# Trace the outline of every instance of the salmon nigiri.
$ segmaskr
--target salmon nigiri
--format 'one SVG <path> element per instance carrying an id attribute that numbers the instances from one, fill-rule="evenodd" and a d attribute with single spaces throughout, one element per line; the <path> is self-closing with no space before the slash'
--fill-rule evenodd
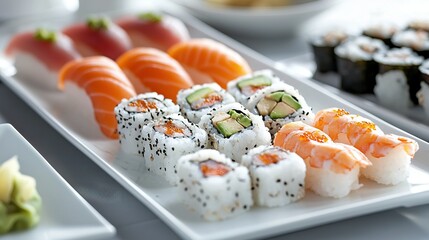
<path id="1" fill-rule="evenodd" d="M 166 51 L 173 45 L 190 39 L 189 33 L 186 27 L 182 21 L 174 17 L 167 15 L 163 15 L 152 12 L 147 12 L 134 16 L 126 16 L 119 19 L 116 22 L 120 27 L 126 31 L 130 38 L 134 47 L 151 47 Z"/>
<path id="2" fill-rule="evenodd" d="M 236 52 L 222 44 L 213 40 L 207 39 L 192 39 L 192 40 L 174 45 L 168 52 L 175 59 L 184 66 L 192 78 L 194 82 L 199 84 L 209 82 L 217 82 L 221 87 L 226 88 L 228 82 L 251 72 L 251 70 L 247 62 Z"/>
<path id="3" fill-rule="evenodd" d="M 296 153 L 305 160 L 307 168 L 306 186 L 322 196 L 338 197 L 337 198 L 346 196 L 352 190 L 358 189 L 361 186 L 358 179 L 360 167 L 365 168 L 371 164 L 365 155 L 352 146 L 339 143 L 334 143 L 327 134 L 318 129 L 305 124 L 301 122 L 292 122 L 283 126 L 275 136 L 274 141 L 274 145 Z"/>
<path id="4" fill-rule="evenodd" d="M 316 115 L 314 125 L 329 135 L 334 141 L 352 145 L 364 153 L 372 163 L 372 166 L 367 168 L 363 171 L 364 176 L 379 183 L 386 184 L 396 184 L 406 180 L 409 174 L 409 170 L 412 158 L 418 149 L 418 145 L 416 141 L 408 138 L 391 134 L 384 134 L 383 131 L 370 120 L 360 116 L 351 114 L 344 109 L 332 108 L 319 111 Z"/>
<path id="5" fill-rule="evenodd" d="M 105 18 L 89 18 L 86 23 L 80 23 L 72 25 L 64 29 L 63 33 L 70 37 L 73 41 L 75 47 L 84 57 L 102 55 L 115 60 L 120 55 L 132 47 L 131 42 L 126 32 L 114 23 Z"/>
<path id="6" fill-rule="evenodd" d="M 69 62 L 61 69 L 58 80 L 58 88 L 64 90 L 65 86 L 65 82 L 70 81 L 75 83 L 81 88 L 85 90 L 91 101 L 94 109 L 95 118 L 100 128 L 104 135 L 110 138 L 118 138 L 117 129 L 117 124 L 114 111 L 115 106 L 120 103 L 123 98 L 127 99 L 136 95 L 134 88 L 125 75 L 117 65 L 115 62 L 105 57 L 97 56 L 99 57 L 89 57 Z"/>
<path id="7" fill-rule="evenodd" d="M 45 29 L 38 29 L 34 31 L 23 32 L 16 35 L 11 39 L 6 48 L 5 55 L 13 61 L 19 75 L 30 78 L 34 81 L 38 81 L 43 86 L 48 86 L 53 89 L 55 89 L 56 83 L 55 79 L 56 79 L 58 72 L 63 65 L 72 60 L 80 58 L 80 54 L 74 49 L 71 39 L 65 35 L 59 32 L 50 31 Z"/>
<path id="8" fill-rule="evenodd" d="M 178 62 L 165 53 L 164 53 L 159 50 L 151 48 L 136 48 L 127 52 L 118 58 L 117 63 L 119 66 L 126 74 L 133 84 L 137 92 L 139 93 L 155 91 L 170 99 L 175 100 L 179 90 L 191 87 L 193 83 L 190 77 Z"/>

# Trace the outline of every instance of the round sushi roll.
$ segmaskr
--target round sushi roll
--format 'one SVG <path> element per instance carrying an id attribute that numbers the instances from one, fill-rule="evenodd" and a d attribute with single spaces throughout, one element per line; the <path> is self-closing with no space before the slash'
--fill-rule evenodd
<path id="1" fill-rule="evenodd" d="M 420 74 L 418 69 L 423 61 L 423 58 L 415 53 L 409 48 L 395 48 L 382 53 L 376 54 L 374 57 L 375 61 L 379 64 L 379 73 L 376 78 L 376 85 L 374 89 L 374 93 L 382 105 L 389 107 L 400 112 L 405 110 L 414 104 L 418 104 L 418 100 L 416 95 L 418 90 L 420 89 Z"/>
<path id="2" fill-rule="evenodd" d="M 234 96 L 232 96 L 218 85 L 219 84 L 213 83 L 207 83 L 209 84 L 195 85 L 188 89 L 180 90 L 177 97 L 177 102 L 180 107 L 182 114 L 190 121 L 196 124 L 198 123 L 203 115 L 222 105 L 235 102 Z"/>
<path id="3" fill-rule="evenodd" d="M 196 125 L 190 122 L 179 114 L 172 114 L 151 122 L 145 126 L 143 128 L 141 132 L 143 141 L 142 152 L 145 161 L 145 165 L 149 172 L 153 172 L 158 175 L 164 176 L 169 183 L 173 185 L 177 185 L 177 177 L 176 170 L 177 160 L 182 156 L 199 150 L 207 147 L 207 133 Z"/>
<path id="4" fill-rule="evenodd" d="M 208 132 L 210 145 L 235 161 L 241 161 L 242 156 L 248 152 L 251 149 L 261 145 L 270 145 L 271 141 L 270 135 L 261 117 L 251 113 L 240 104 L 238 103 L 233 103 L 223 106 L 218 109 L 208 113 L 202 117 L 199 126 Z"/>
<path id="5" fill-rule="evenodd" d="M 425 60 L 419 68 L 421 83 L 421 88 L 418 93 L 417 96 L 418 96 L 419 104 L 424 107 L 423 108 L 427 116 L 429 117 L 429 60 Z"/>
<path id="6" fill-rule="evenodd" d="M 410 48 L 416 52 L 418 54 L 428 59 L 429 55 L 429 32 L 410 30 L 404 30 L 406 31 L 399 32 L 395 34 L 392 38 L 392 43 L 397 47 L 406 47 Z"/>
<path id="7" fill-rule="evenodd" d="M 262 116 L 266 127 L 267 127 L 272 135 L 273 135 L 286 123 L 297 121 L 302 121 L 311 125 L 313 121 L 314 117 L 311 107 L 308 106 L 304 98 L 299 93 L 297 89 L 285 83 L 281 82 L 282 83 L 276 83 L 254 94 L 249 101 L 249 110 L 253 113 Z"/>
<path id="8" fill-rule="evenodd" d="M 306 167 L 302 158 L 296 154 L 282 149 L 278 147 L 268 146 L 261 146 L 251 150 L 248 154 L 243 156 L 241 164 L 248 168 L 252 181 L 252 188 L 253 198 L 256 205 L 271 207 L 282 206 L 298 200 L 304 197 L 305 193 L 305 189 L 304 187 Z"/>
<path id="9" fill-rule="evenodd" d="M 378 22 L 380 23 L 375 23 L 367 26 L 363 31 L 363 35 L 383 41 L 387 46 L 392 47 L 394 46 L 392 42 L 391 41 L 392 36 L 397 32 L 400 31 L 400 27 L 397 25 L 391 22 Z"/>
<path id="10" fill-rule="evenodd" d="M 408 24 L 407 29 L 409 29 L 417 31 L 422 31 L 429 32 L 429 19 L 417 19 L 410 21 Z"/>
<path id="11" fill-rule="evenodd" d="M 114 110 L 116 117 L 121 147 L 125 153 L 138 155 L 142 154 L 142 146 L 141 131 L 144 125 L 148 124 L 149 122 L 170 114 L 179 112 L 179 107 L 173 103 L 170 99 L 165 99 L 163 95 L 160 95 L 152 91 L 151 93 L 141 94 L 135 97 L 128 99 L 123 99 L 120 104 L 117 105 Z"/>
<path id="12" fill-rule="evenodd" d="M 338 70 L 341 80 L 341 88 L 346 91 L 354 93 L 372 93 L 375 83 L 375 77 L 378 72 L 378 64 L 373 59 L 374 54 L 380 52 L 387 50 L 387 46 L 380 40 L 371 38 L 364 36 L 360 36 L 349 40 L 339 46 L 334 50 L 337 58 Z"/>
<path id="13" fill-rule="evenodd" d="M 251 189 L 251 182 L 247 168 L 238 164 L 233 162 L 223 154 L 215 150 L 204 149 L 192 154 L 183 156 L 178 160 L 177 169 L 177 173 L 179 180 L 178 188 L 181 197 L 187 206 L 205 219 L 211 221 L 218 221 L 238 215 L 249 210 L 253 204 Z"/>
<path id="14" fill-rule="evenodd" d="M 244 107 L 248 108 L 248 102 L 251 96 L 260 90 L 266 87 L 270 86 L 274 83 L 281 82 L 279 78 L 269 69 L 257 71 L 252 73 L 238 78 L 234 80 L 229 82 L 227 89 L 230 94 L 235 98 L 237 102 L 241 103 Z"/>
<path id="15" fill-rule="evenodd" d="M 313 38 L 310 42 L 312 48 L 313 54 L 317 67 L 317 71 L 321 73 L 332 71 L 337 71 L 337 65 L 335 56 L 334 51 L 335 47 L 336 47 L 343 42 L 348 38 L 348 34 L 346 32 L 339 30 L 333 30 L 325 33 L 319 36 Z"/>

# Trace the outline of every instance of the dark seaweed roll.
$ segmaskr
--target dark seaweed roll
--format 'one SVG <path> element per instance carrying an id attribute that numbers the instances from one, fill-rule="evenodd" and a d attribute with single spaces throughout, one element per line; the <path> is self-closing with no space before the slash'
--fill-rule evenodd
<path id="1" fill-rule="evenodd" d="M 363 35 L 373 38 L 378 39 L 383 41 L 387 46 L 392 47 L 394 46 L 392 42 L 391 41 L 392 36 L 401 29 L 400 28 L 399 26 L 395 24 L 387 22 L 381 22 L 383 23 L 378 23 L 367 26 L 363 31 Z"/>
<path id="2" fill-rule="evenodd" d="M 429 116 L 429 60 L 425 60 L 419 68 L 419 70 L 421 77 L 421 88 L 418 93 L 417 96 L 418 96 L 419 104 L 422 105 L 427 116 Z"/>
<path id="3" fill-rule="evenodd" d="M 411 30 L 407 30 L 405 31 L 399 32 L 395 34 L 392 38 L 392 43 L 397 47 L 406 47 L 410 48 L 416 52 L 418 54 L 428 59 L 429 55 L 429 32 Z"/>
<path id="4" fill-rule="evenodd" d="M 388 50 L 387 47 L 381 40 L 371 38 L 364 36 L 360 36 L 349 40 L 334 49 L 337 59 L 338 71 L 341 78 L 341 88 L 346 91 L 354 93 L 372 93 L 375 83 L 375 77 L 378 72 L 378 64 L 373 59 L 374 54 Z"/>
<path id="5" fill-rule="evenodd" d="M 343 31 L 335 30 L 337 31 L 330 31 L 320 36 L 313 38 L 311 42 L 310 42 L 317 67 L 317 71 L 322 73 L 332 71 L 337 71 L 337 67 L 336 60 L 334 52 L 335 47 L 336 47 L 348 38 L 348 34 Z"/>
<path id="6" fill-rule="evenodd" d="M 418 100 L 416 94 L 420 87 L 420 79 L 419 66 L 423 63 L 423 58 L 415 53 L 409 48 L 395 48 L 385 52 L 374 55 L 374 59 L 379 65 L 379 73 L 376 79 L 376 85 L 374 89 L 374 92 L 376 96 L 382 104 L 395 110 L 401 111 L 414 104 L 418 104 Z"/>

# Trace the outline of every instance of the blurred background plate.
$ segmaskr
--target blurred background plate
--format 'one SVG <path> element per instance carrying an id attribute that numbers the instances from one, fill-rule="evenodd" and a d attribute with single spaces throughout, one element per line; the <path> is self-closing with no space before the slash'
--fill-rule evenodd
<path id="1" fill-rule="evenodd" d="M 239 34 L 255 37 L 268 37 L 286 35 L 292 34 L 300 25 L 324 10 L 334 5 L 339 0 L 295 0 L 293 4 L 286 6 L 261 8 L 239 7 L 228 7 L 215 5 L 205 0 L 171 0 L 185 7 L 193 15 L 211 25 L 219 29 L 228 33 Z"/>

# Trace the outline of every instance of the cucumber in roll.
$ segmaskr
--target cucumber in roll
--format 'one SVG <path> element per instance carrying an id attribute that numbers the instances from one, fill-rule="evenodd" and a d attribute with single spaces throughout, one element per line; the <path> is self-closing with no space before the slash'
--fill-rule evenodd
<path id="1" fill-rule="evenodd" d="M 195 85 L 192 88 L 180 90 L 177 97 L 177 102 L 181 109 L 182 114 L 190 121 L 196 124 L 198 123 L 203 115 L 222 105 L 235 102 L 234 96 L 232 96 L 218 85 L 219 84 L 213 83 L 207 83 L 209 84 Z"/>

